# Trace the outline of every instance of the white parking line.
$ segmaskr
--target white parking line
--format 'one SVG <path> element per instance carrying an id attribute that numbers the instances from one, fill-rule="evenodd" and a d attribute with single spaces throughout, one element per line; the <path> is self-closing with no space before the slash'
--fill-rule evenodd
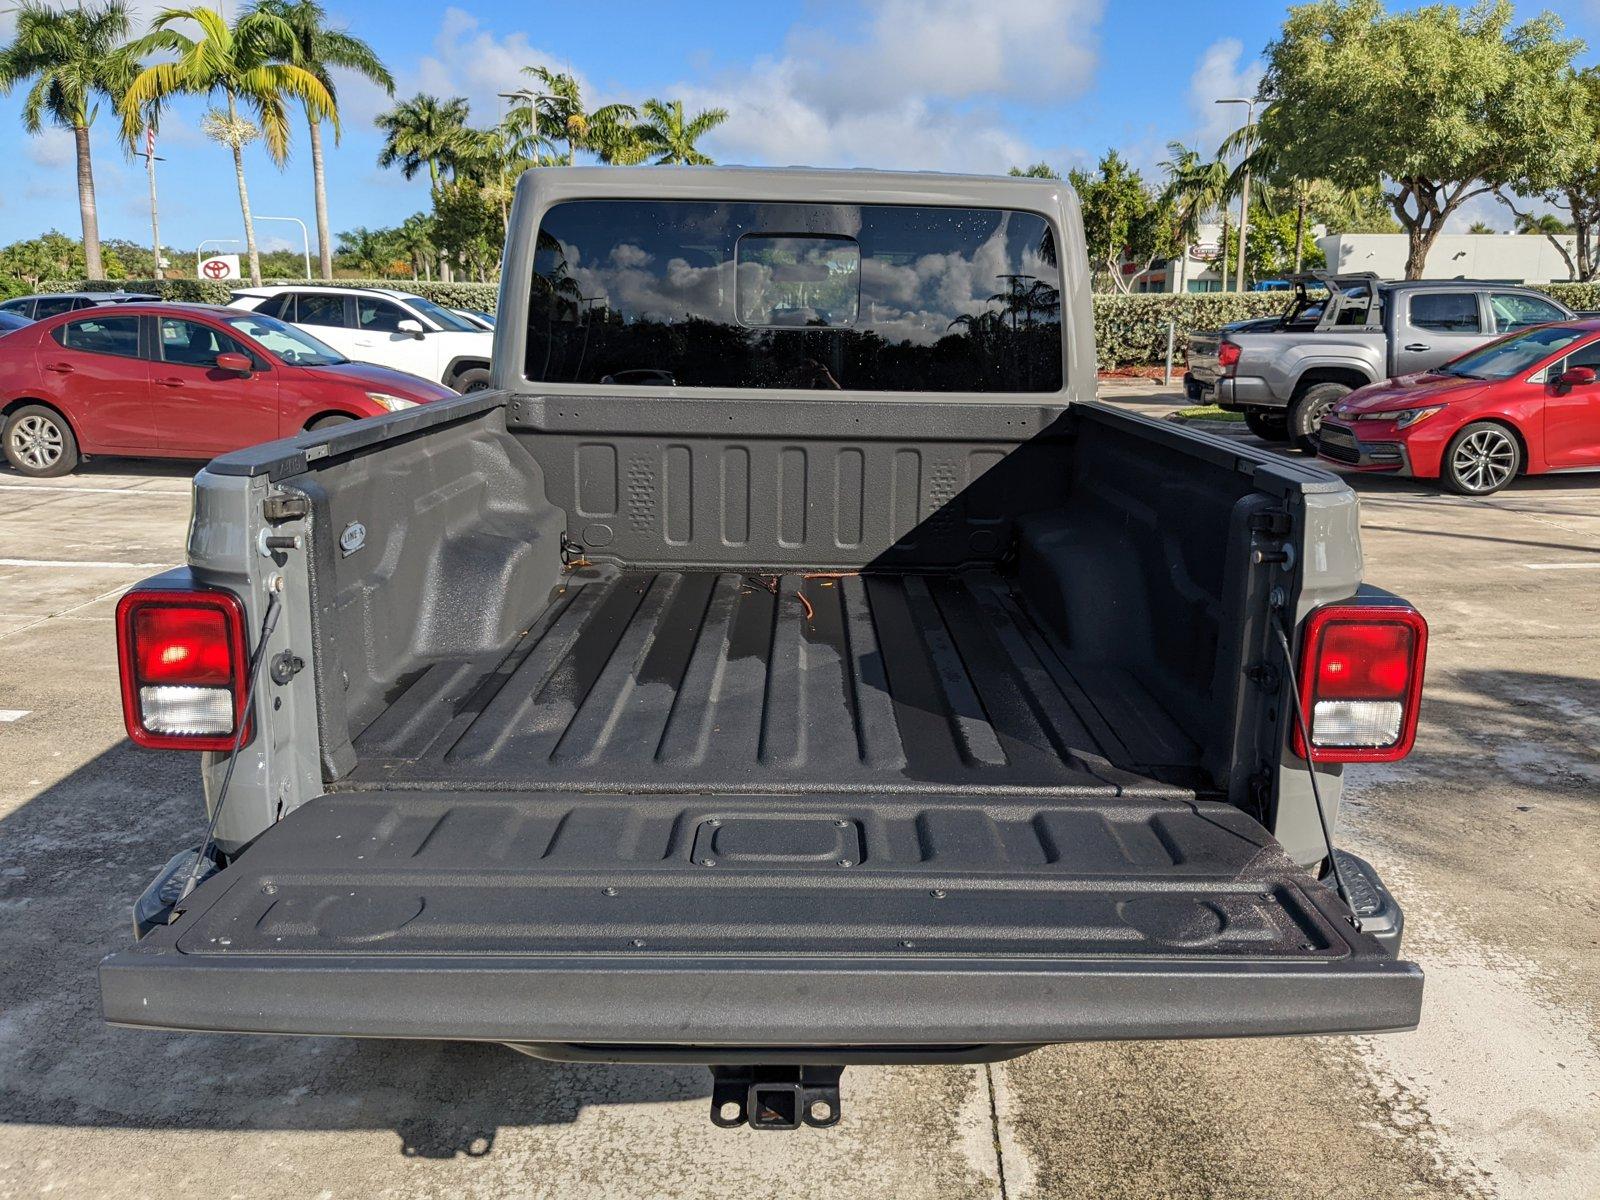
<path id="1" fill-rule="evenodd" d="M 162 489 L 130 488 L 125 489 L 96 487 L 58 487 L 14 484 L 0 484 L 0 490 L 13 491 L 24 491 L 57 494 L 94 494 L 160 496 L 183 498 L 187 499 L 190 494 L 188 490 L 176 491 Z"/>
<path id="2" fill-rule="evenodd" d="M 40 560 L 16 558 L 0 558 L 0 567 L 41 568 L 74 568 L 161 570 L 176 565 L 172 563 L 145 563 L 113 561 L 57 560 Z"/>
<path id="3" fill-rule="evenodd" d="M 1536 570 L 1600 570 L 1600 562 L 1588 561 L 1584 562 L 1546 563 L 1530 563 L 1522 564 L 1525 569 Z"/>
<path id="4" fill-rule="evenodd" d="M 20 710 L 0 709 L 0 723 L 9 723 L 18 721 L 30 714 L 31 710 Z"/>

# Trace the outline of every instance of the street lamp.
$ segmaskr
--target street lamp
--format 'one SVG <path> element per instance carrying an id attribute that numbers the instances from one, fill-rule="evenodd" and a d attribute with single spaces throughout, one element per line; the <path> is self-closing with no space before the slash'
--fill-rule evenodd
<path id="1" fill-rule="evenodd" d="M 1235 291 L 1240 292 L 1244 291 L 1245 265 L 1245 253 L 1248 230 L 1248 220 L 1251 180 L 1249 165 L 1249 156 L 1251 152 L 1251 141 L 1254 135 L 1254 98 L 1221 98 L 1214 101 L 1218 104 L 1241 104 L 1247 107 L 1246 132 L 1238 230 L 1239 238 L 1239 248 L 1236 268 Z M 1227 249 L 1224 245 L 1223 252 L 1225 257 Z"/>
<path id="2" fill-rule="evenodd" d="M 305 270 L 305 276 L 308 281 L 312 278 L 309 255 L 309 236 L 306 224 L 301 219 L 294 217 L 266 216 L 254 216 L 255 221 L 269 221 L 292 222 L 298 225 L 302 233 Z"/>

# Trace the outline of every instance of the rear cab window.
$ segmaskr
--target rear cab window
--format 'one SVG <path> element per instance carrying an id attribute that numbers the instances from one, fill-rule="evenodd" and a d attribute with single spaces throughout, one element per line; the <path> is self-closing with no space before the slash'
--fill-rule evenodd
<path id="1" fill-rule="evenodd" d="M 1063 387 L 1063 339 L 1059 269 L 1054 228 L 1042 214 L 1011 210 L 918 206 L 684 201 L 583 201 L 556 204 L 546 213 L 537 234 L 524 373 L 531 382 L 728 388 L 947 393 L 1050 393 Z"/>
<path id="2" fill-rule="evenodd" d="M 1424 292 L 1411 295 L 1409 302 L 1409 319 L 1412 327 L 1436 332 L 1460 334 L 1481 332 L 1481 324 L 1477 294 L 1472 292 Z"/>
<path id="3" fill-rule="evenodd" d="M 70 350 L 132 358 L 139 358 L 139 316 L 123 316 L 96 315 L 90 317 L 69 321 L 51 331 L 52 338 L 63 347 Z"/>

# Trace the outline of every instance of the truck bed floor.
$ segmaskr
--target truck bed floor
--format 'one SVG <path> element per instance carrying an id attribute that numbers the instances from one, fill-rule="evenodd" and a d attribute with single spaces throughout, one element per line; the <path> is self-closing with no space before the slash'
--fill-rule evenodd
<path id="1" fill-rule="evenodd" d="M 354 741 L 360 765 L 341 787 L 464 787 L 644 792 L 1043 792 L 1053 794 L 1191 795 L 1199 750 L 1138 680 L 1122 669 L 1076 661 L 1032 619 L 1021 596 L 996 575 L 824 575 L 622 571 L 588 568 L 571 573 L 509 653 L 492 658 L 441 662 L 401 682 L 389 704 Z"/>

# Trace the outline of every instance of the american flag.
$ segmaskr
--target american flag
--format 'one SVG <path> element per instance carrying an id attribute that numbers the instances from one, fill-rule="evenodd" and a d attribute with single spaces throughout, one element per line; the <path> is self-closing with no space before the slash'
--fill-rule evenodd
<path id="1" fill-rule="evenodd" d="M 154 157 L 155 149 L 155 139 L 156 135 L 153 125 L 147 125 L 146 138 L 146 155 L 149 157 Z"/>

